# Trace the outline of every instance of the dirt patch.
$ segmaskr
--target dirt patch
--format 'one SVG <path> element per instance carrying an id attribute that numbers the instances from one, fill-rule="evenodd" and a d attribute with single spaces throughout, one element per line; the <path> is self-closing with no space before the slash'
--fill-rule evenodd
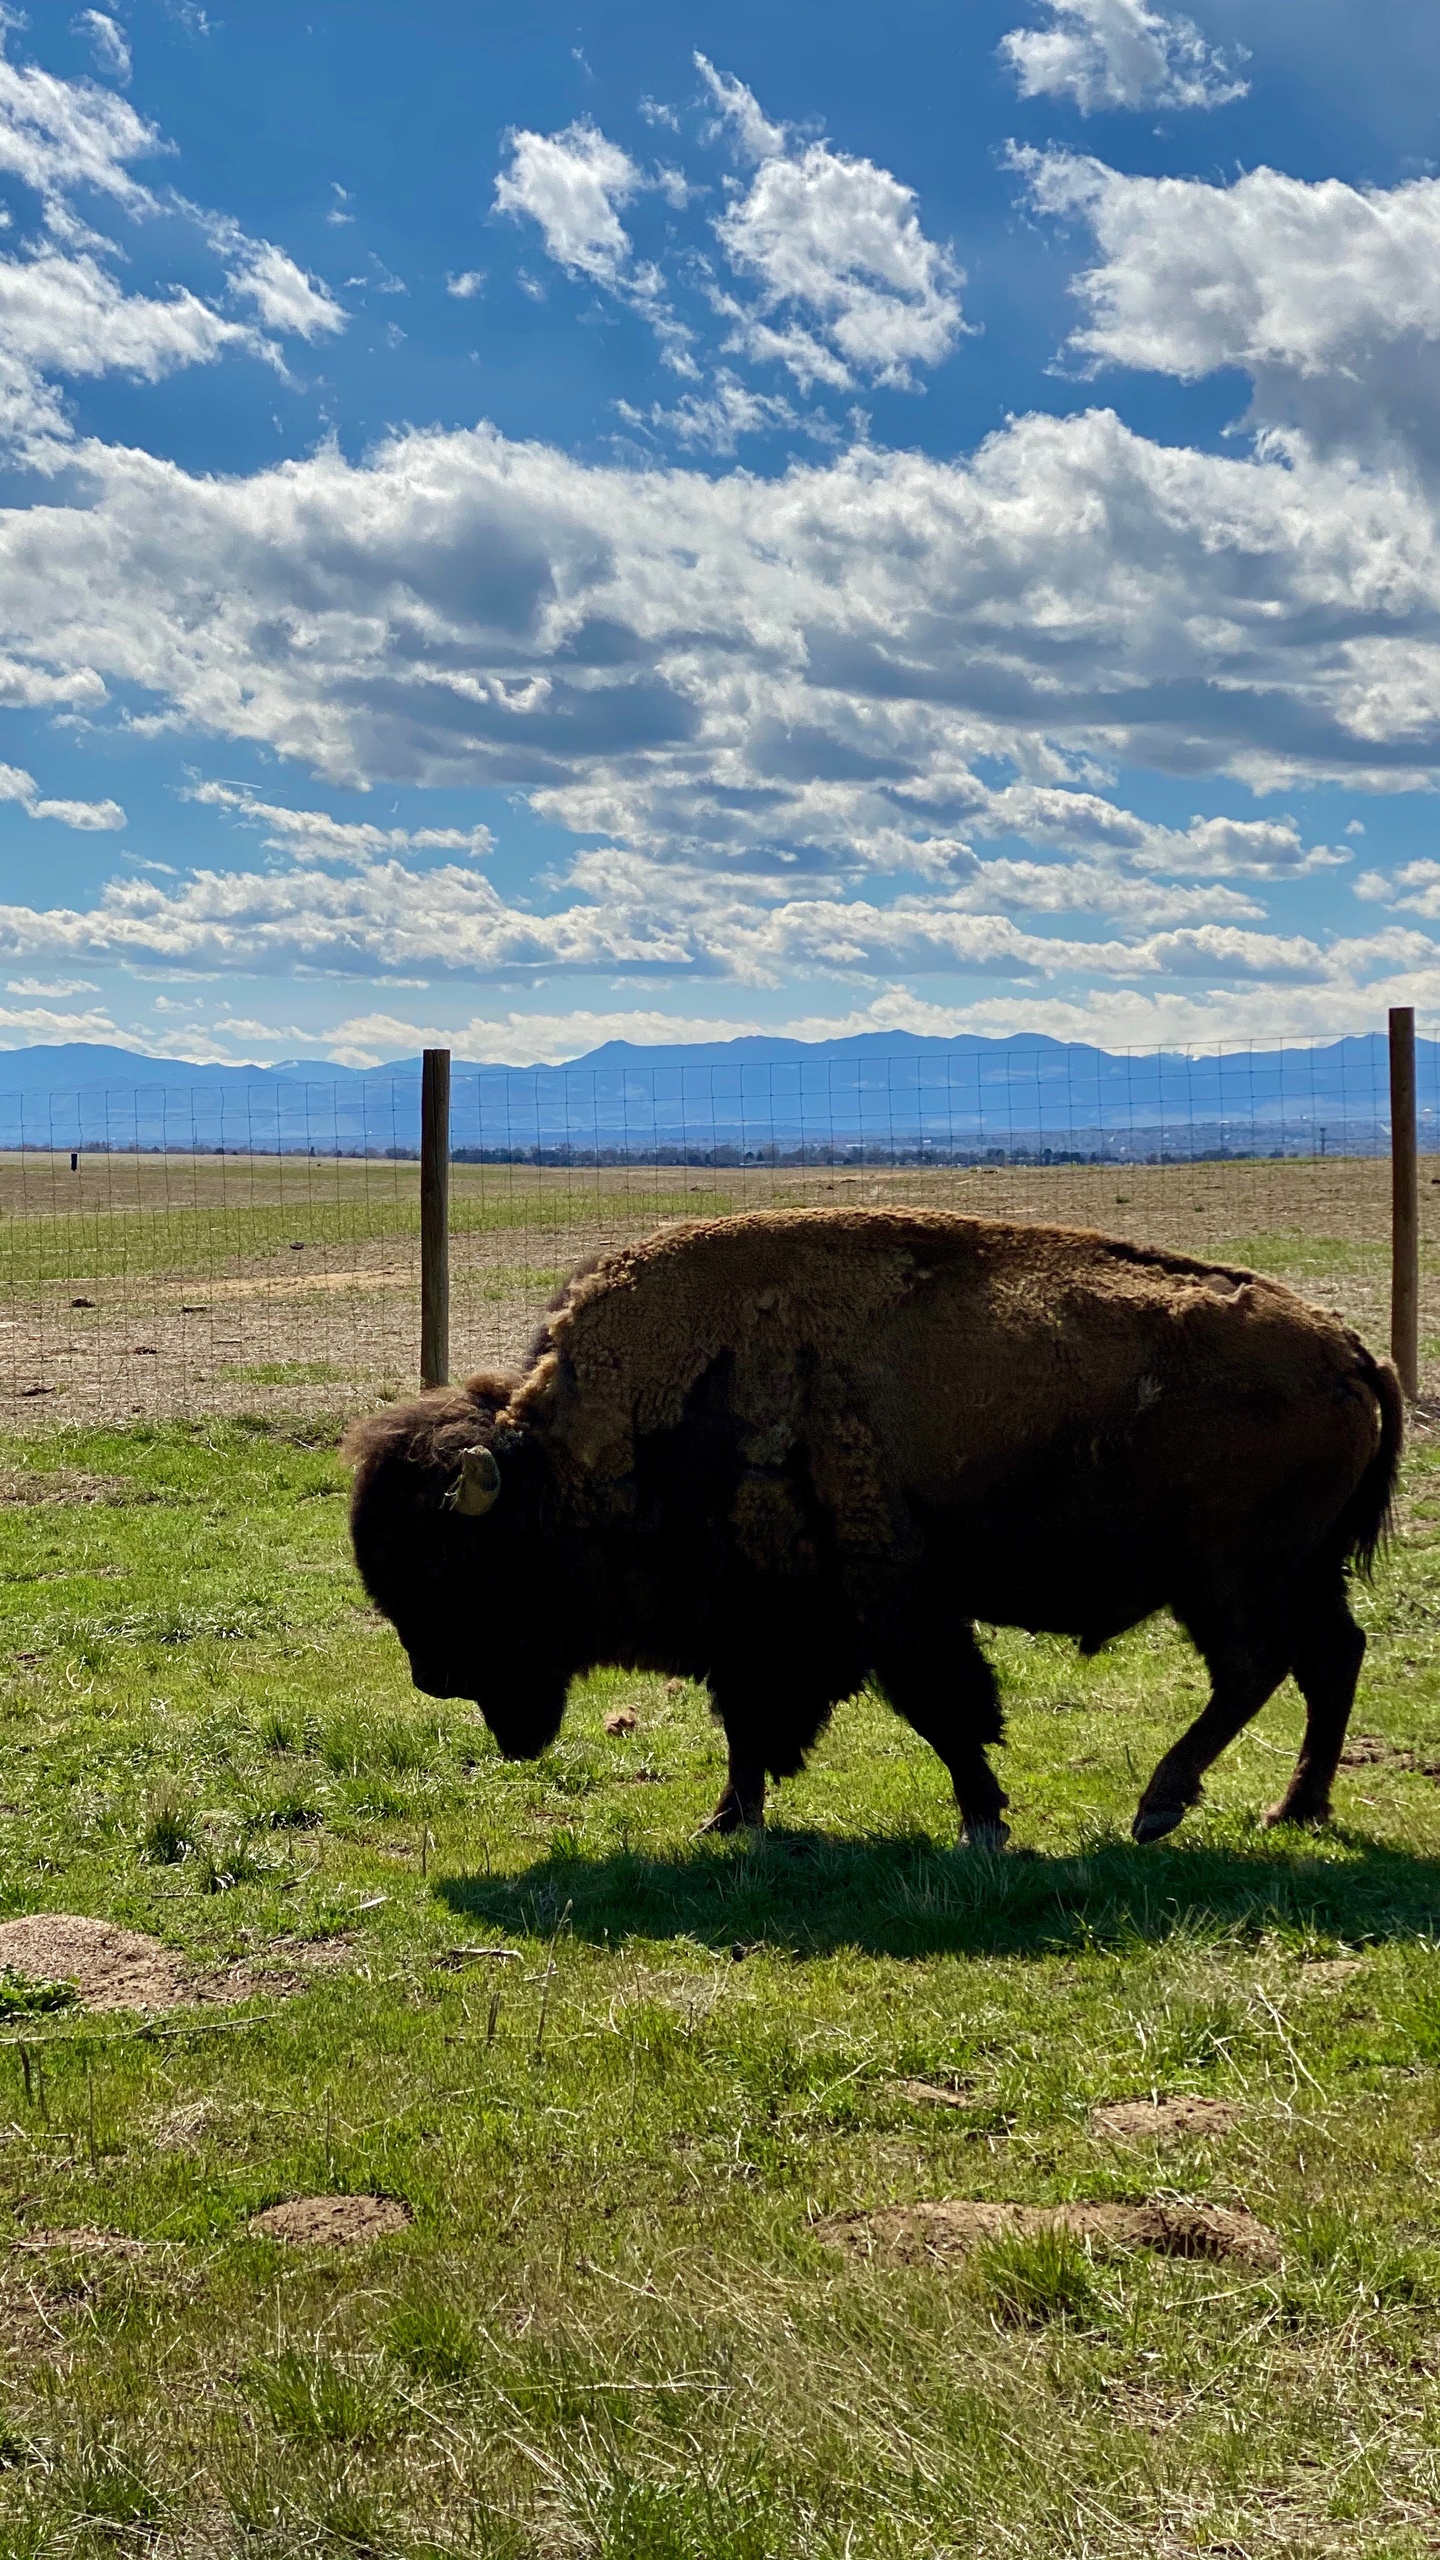
<path id="1" fill-rule="evenodd" d="M 133 2259 L 143 2255 L 146 2244 L 132 2237 L 89 2226 L 81 2226 L 70 2229 L 35 2229 L 15 2237 L 11 2245 L 18 2251 L 37 2254 L 65 2252 L 81 2255 Z"/>
<path id="2" fill-rule="evenodd" d="M 638 1727 L 639 1718 L 634 1708 L 622 1707 L 604 1715 L 603 1728 L 608 1737 L 621 1737 L 633 1733 Z"/>
<path id="3" fill-rule="evenodd" d="M 155 1939 L 99 1919 L 61 1913 L 36 1913 L 0 1923 L 0 1965 L 36 1984 L 74 1983 L 80 2001 L 87 2009 L 159 2009 L 197 1996 L 181 1960 Z"/>
<path id="4" fill-rule="evenodd" d="M 119 1504 L 133 1499 L 135 1489 L 130 1480 L 64 1468 L 49 1470 L 21 1468 L 0 1470 L 0 1505 L 13 1506 L 52 1504 Z"/>
<path id="5" fill-rule="evenodd" d="M 950 2086 L 930 2083 L 907 2077 L 891 2084 L 894 2094 L 910 2104 L 955 2109 L 968 2109 L 972 2103 L 972 2093 L 968 2085 Z"/>
<path id="6" fill-rule="evenodd" d="M 1382 1737 L 1360 1734 L 1350 1736 L 1339 1764 L 1343 1768 L 1385 1767 L 1422 1774 L 1433 1779 L 1440 1778 L 1440 1754 L 1391 1744 Z"/>
<path id="7" fill-rule="evenodd" d="M 1273 2264 L 1280 2253 L 1273 2235 L 1246 2211 L 1204 2205 L 1142 2204 L 1079 2201 L 1052 2207 L 950 2199 L 833 2218 L 817 2226 L 817 2236 L 856 2254 L 915 2265 L 961 2259 L 986 2242 L 1003 2237 L 1033 2237 L 1046 2232 L 1066 2232 L 1080 2242 L 1103 2248 L 1146 2249 L 1165 2256 L 1212 2260 L 1236 2259 L 1256 2266 Z"/>
<path id="8" fill-rule="evenodd" d="M 1217 2136 L 1230 2130 L 1239 2119 L 1240 2109 L 1231 2102 L 1185 2092 L 1146 2099 L 1140 2098 L 1106 2103 L 1093 2109 L 1090 2119 L 1091 2132 L 1100 2137 L 1123 2142 L 1138 2142 L 1153 2139 L 1193 2139 Z"/>
<path id="9" fill-rule="evenodd" d="M 1305 1962 L 1300 1978 L 1303 1985 L 1319 1984 L 1323 1985 L 1340 1984 L 1353 1978 L 1364 1970 L 1363 1960 L 1358 1958 L 1335 1958 Z"/>
<path id="10" fill-rule="evenodd" d="M 301 2247 L 344 2246 L 369 2243 L 405 2230 L 413 2219 L 409 2208 L 397 2200 L 369 2195 L 340 2195 L 296 2199 L 281 2203 L 250 2218 L 249 2232 Z"/>

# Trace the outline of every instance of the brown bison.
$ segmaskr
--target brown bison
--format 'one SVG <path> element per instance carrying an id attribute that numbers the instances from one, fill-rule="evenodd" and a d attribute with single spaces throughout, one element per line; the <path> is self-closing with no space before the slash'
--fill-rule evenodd
<path id="1" fill-rule="evenodd" d="M 683 1674 L 706 1685 L 729 1744 L 729 1775 L 711 1824 L 726 1831 L 762 1820 L 766 1776 L 796 1773 L 836 1704 L 870 1676 L 948 1766 L 968 1840 L 999 1845 L 1005 1801 L 985 1754 L 1003 1732 L 995 1679 L 974 1638 L 976 1618 L 1071 1635 L 1086 1653 L 1168 1606 L 1207 1661 L 1210 1703 L 1155 1770 L 1134 1820 L 1141 1841 L 1169 1832 L 1201 1794 L 1203 1772 L 1293 1670 L 1308 1719 L 1295 1776 L 1269 1820 L 1324 1820 L 1365 1646 L 1345 1600 L 1348 1567 L 1368 1568 L 1386 1524 L 1404 1429 L 1398 1380 L 1343 1324 L 1266 1278 L 1090 1233 L 928 1212 L 850 1209 L 751 1214 L 672 1227 L 579 1269 L 551 1308 L 521 1377 L 483 1375 L 360 1422 L 352 1431 L 354 1548 L 367 1590 L 396 1626 L 422 1691 L 476 1699 L 504 1753 L 532 1757 L 555 1738 L 573 1678 L 599 1664 Z"/>

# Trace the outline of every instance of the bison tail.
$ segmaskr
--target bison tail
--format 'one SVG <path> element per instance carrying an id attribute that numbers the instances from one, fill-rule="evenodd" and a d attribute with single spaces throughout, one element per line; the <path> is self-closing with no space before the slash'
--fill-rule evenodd
<path id="1" fill-rule="evenodd" d="M 1405 1408 L 1402 1388 L 1395 1367 L 1387 1360 L 1378 1360 L 1357 1340 L 1359 1375 L 1378 1405 L 1381 1425 L 1380 1445 L 1368 1465 L 1338 1524 L 1337 1537 L 1344 1558 L 1368 1579 L 1390 1530 L 1394 1497 L 1405 1433 Z"/>

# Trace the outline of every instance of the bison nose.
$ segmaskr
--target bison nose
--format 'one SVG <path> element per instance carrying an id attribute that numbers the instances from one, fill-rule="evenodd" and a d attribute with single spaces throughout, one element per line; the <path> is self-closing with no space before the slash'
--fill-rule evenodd
<path id="1" fill-rule="evenodd" d="M 446 1698 L 457 1694 L 453 1679 L 444 1669 L 435 1662 L 411 1655 L 412 1684 L 424 1694 L 438 1698 Z"/>

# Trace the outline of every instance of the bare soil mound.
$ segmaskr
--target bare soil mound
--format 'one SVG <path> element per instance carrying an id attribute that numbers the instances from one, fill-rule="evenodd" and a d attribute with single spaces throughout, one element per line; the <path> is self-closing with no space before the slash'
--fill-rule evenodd
<path id="1" fill-rule="evenodd" d="M 1240 2108 L 1230 2102 L 1186 2092 L 1152 2098 L 1140 2098 L 1111 2102 L 1095 2107 L 1090 2116 L 1091 2131 L 1102 2138 L 1131 2143 L 1154 2139 L 1194 2139 L 1224 2134 L 1239 2120 Z"/>
<path id="2" fill-rule="evenodd" d="M 21 1467 L 0 1469 L 0 1505 L 79 1504 L 119 1504 L 131 1499 L 135 1490 L 130 1480 L 68 1468 L 46 1469 Z"/>
<path id="3" fill-rule="evenodd" d="M 1147 2249 L 1166 2256 L 1211 2260 L 1234 2259 L 1258 2266 L 1274 2263 L 1279 2249 L 1271 2232 L 1241 2209 L 1162 2203 L 1128 2204 L 1080 2201 L 1055 2207 L 948 2199 L 839 2217 L 817 2226 L 819 2237 L 857 2254 L 917 2265 L 960 2259 L 989 2240 L 1061 2232 L 1100 2248 Z"/>
<path id="4" fill-rule="evenodd" d="M 368 2195 L 337 2195 L 296 2199 L 280 2203 L 252 2217 L 247 2227 L 253 2234 L 278 2239 L 292 2245 L 314 2247 L 368 2243 L 404 2230 L 413 2219 L 409 2208 L 398 2200 Z"/>
<path id="5" fill-rule="evenodd" d="M 195 1996 L 182 1961 L 155 1939 L 100 1919 L 61 1913 L 35 1913 L 0 1923 L 0 1966 L 38 1984 L 74 1983 L 80 2002 L 88 2009 L 159 2009 Z"/>

